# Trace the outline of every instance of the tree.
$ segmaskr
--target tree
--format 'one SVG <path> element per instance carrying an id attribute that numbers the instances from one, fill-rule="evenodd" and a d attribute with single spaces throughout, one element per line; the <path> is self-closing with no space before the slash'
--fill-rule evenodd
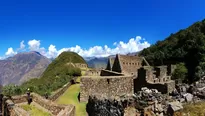
<path id="1" fill-rule="evenodd" d="M 180 63 L 176 65 L 176 68 L 172 75 L 172 79 L 177 80 L 179 80 L 184 81 L 186 78 L 188 72 L 187 68 L 186 68 L 184 63 Z"/>

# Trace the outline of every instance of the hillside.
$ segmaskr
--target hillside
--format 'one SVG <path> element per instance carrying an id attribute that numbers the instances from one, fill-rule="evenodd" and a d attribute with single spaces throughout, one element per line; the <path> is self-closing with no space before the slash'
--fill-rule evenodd
<path id="1" fill-rule="evenodd" d="M 11 83 L 16 84 L 20 84 L 32 78 L 36 78 L 40 77 L 50 63 L 50 60 L 43 56 L 37 52 L 27 52 L 25 53 L 20 53 L 12 57 L 10 57 L 4 60 L 0 60 L 0 80 L 0 85 L 6 85 Z"/>
<path id="2" fill-rule="evenodd" d="M 68 63 L 81 63 L 86 64 L 85 60 L 80 56 L 76 53 L 74 52 L 64 52 L 62 53 L 54 60 L 53 61 L 48 67 L 43 74 L 42 77 L 46 77 L 44 78 L 52 76 L 67 75 L 66 73 L 69 73 L 69 69 L 70 70 L 74 69 L 72 70 L 78 69 L 73 67 L 75 66 L 71 65 L 65 65 Z"/>
<path id="3" fill-rule="evenodd" d="M 145 56 L 145 57 L 151 65 L 155 65 L 170 64 L 170 63 L 175 64 L 180 62 L 184 62 L 186 67 L 188 70 L 188 75 L 187 75 L 189 82 L 192 82 L 197 80 L 204 75 L 205 67 L 205 20 L 202 20 L 204 21 L 194 23 L 194 24 L 189 27 L 169 36 L 165 40 L 156 42 L 156 44 L 152 45 L 152 46 L 141 51 L 138 55 Z"/>
<path id="4" fill-rule="evenodd" d="M 83 58 L 76 53 L 72 52 L 62 52 L 57 58 L 53 60 L 53 62 L 49 64 L 49 65 L 42 75 L 41 78 L 38 78 L 32 79 L 22 84 L 21 86 L 15 87 L 11 90 L 13 90 L 10 94 L 14 95 L 19 94 L 25 93 L 26 89 L 29 88 L 33 91 L 41 95 L 43 95 L 47 92 L 49 94 L 54 91 L 58 89 L 64 85 L 72 79 L 73 77 L 82 75 L 81 74 L 81 70 L 73 65 L 75 63 L 86 63 Z M 7 92 L 8 89 L 14 87 L 11 85 L 4 88 L 5 91 L 3 92 Z M 4 94 L 8 94 L 10 93 L 6 93 Z"/>

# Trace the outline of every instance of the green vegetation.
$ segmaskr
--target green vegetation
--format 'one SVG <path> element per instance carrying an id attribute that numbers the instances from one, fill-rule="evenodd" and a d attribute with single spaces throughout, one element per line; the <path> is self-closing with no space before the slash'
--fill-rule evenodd
<path id="1" fill-rule="evenodd" d="M 186 81 L 185 78 L 186 80 L 187 72 L 188 74 L 187 68 L 186 68 L 184 63 L 180 63 L 176 65 L 176 69 L 173 73 L 172 75 L 172 79 L 176 80 L 185 81 Z"/>
<path id="2" fill-rule="evenodd" d="M 80 90 L 80 84 L 73 84 L 75 85 L 71 85 L 62 96 L 59 97 L 56 102 L 59 104 L 71 104 L 75 105 L 76 109 L 76 116 L 86 116 L 86 103 L 81 103 L 78 101 L 78 97 Z M 80 76 L 77 80 L 79 81 L 80 80 Z"/>
<path id="3" fill-rule="evenodd" d="M 81 69 L 74 67 L 73 63 L 86 63 L 83 58 L 76 53 L 72 52 L 64 52 L 58 56 L 48 67 L 43 74 L 41 78 L 36 78 L 32 79 L 27 82 L 24 83 L 20 86 L 8 85 L 3 88 L 3 93 L 6 95 L 14 95 L 23 94 L 26 92 L 27 88 L 30 88 L 30 90 L 37 93 L 41 95 L 43 95 L 47 92 L 49 94 L 54 91 L 60 88 L 68 82 L 74 77 L 77 76 L 81 76 Z"/>
<path id="4" fill-rule="evenodd" d="M 181 112 L 185 113 L 189 113 L 190 115 L 191 116 L 204 116 L 205 110 L 205 102 L 201 102 L 199 103 L 193 104 L 189 104 L 185 105 L 183 111 Z"/>
<path id="5" fill-rule="evenodd" d="M 204 75 L 205 67 L 205 20 L 202 20 L 204 21 L 194 23 L 194 24 L 186 29 L 182 30 L 181 30 L 175 34 L 172 34 L 167 38 L 165 40 L 156 42 L 156 44 L 151 46 L 151 47 L 145 49 L 139 53 L 139 55 L 144 56 L 148 61 L 151 65 L 163 65 L 173 63 L 171 64 L 176 64 L 180 62 L 184 62 L 188 72 L 187 78 L 189 81 L 191 83 L 197 80 L 202 76 Z"/>
<path id="6" fill-rule="evenodd" d="M 50 116 L 52 115 L 47 112 L 45 112 L 39 109 L 33 105 L 29 105 L 27 104 L 25 105 L 20 106 L 22 107 L 22 108 L 30 113 L 30 116 Z"/>

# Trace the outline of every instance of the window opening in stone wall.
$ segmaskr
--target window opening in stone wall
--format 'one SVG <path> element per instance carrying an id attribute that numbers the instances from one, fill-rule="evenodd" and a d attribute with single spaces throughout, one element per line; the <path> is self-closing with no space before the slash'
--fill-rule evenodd
<path id="1" fill-rule="evenodd" d="M 130 63 L 129 63 L 130 65 L 132 64 Z"/>
<path id="2" fill-rule="evenodd" d="M 131 64 L 134 65 L 134 63 Z"/>
<path id="3" fill-rule="evenodd" d="M 138 67 L 140 65 L 139 61 L 138 63 Z"/>
<path id="4" fill-rule="evenodd" d="M 122 63 L 125 64 L 125 62 Z"/>
<path id="5" fill-rule="evenodd" d="M 128 65 L 128 61 L 126 64 Z"/>
<path id="6" fill-rule="evenodd" d="M 107 81 L 109 85 L 110 80 L 108 78 Z"/>

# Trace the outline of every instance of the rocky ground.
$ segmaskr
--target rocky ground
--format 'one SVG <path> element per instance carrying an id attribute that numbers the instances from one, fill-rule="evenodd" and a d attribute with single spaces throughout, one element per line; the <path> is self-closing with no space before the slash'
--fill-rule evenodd
<path id="1" fill-rule="evenodd" d="M 176 88 L 173 92 L 168 95 L 166 95 L 162 94 L 155 89 L 149 89 L 145 87 L 141 89 L 142 90 L 137 93 L 136 93 L 130 97 L 126 96 L 123 97 L 119 100 L 100 100 L 94 97 L 90 97 L 87 107 L 87 111 L 90 116 L 111 116 L 109 115 L 116 116 L 123 116 L 123 114 L 126 116 L 134 116 L 138 115 L 137 116 L 142 114 L 150 116 L 177 115 L 189 115 L 193 113 L 186 110 L 192 108 L 191 104 L 192 105 L 196 105 L 192 107 L 197 107 L 198 109 L 205 105 L 199 104 L 204 101 L 205 101 L 205 78 L 202 78 L 200 81 L 195 83 L 191 85 L 185 84 L 178 84 L 177 83 Z M 197 110 L 194 111 L 197 112 Z M 185 110 L 184 108 L 185 105 Z"/>

